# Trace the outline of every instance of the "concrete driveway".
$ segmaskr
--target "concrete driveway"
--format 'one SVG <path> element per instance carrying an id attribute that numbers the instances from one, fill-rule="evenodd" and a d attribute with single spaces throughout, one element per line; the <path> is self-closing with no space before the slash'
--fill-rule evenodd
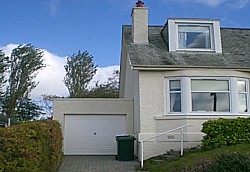
<path id="1" fill-rule="evenodd" d="M 59 172 L 135 172 L 135 166 L 139 165 L 139 161 L 119 161 L 115 160 L 115 156 L 65 156 L 62 164 L 59 170 Z"/>

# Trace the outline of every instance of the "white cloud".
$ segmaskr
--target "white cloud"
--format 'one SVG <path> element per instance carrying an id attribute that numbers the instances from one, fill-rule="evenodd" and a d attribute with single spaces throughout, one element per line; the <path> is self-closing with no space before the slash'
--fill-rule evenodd
<path id="1" fill-rule="evenodd" d="M 52 16 L 55 16 L 57 12 L 59 3 L 59 0 L 50 0 L 50 2 L 49 6 L 50 12 Z"/>
<path id="2" fill-rule="evenodd" d="M 236 8 L 243 8 L 247 6 L 249 4 L 250 0 L 240 0 L 236 1 L 232 1 L 232 3 L 230 5 L 231 7 Z"/>
<path id="3" fill-rule="evenodd" d="M 211 6 L 212 7 L 214 7 L 219 5 L 227 1 L 228 0 L 194 0 L 195 2 L 200 3 Z"/>
<path id="4" fill-rule="evenodd" d="M 66 87 L 63 82 L 63 79 L 65 75 L 64 65 L 66 64 L 66 57 L 61 57 L 46 50 L 42 50 L 44 51 L 44 56 L 46 67 L 38 73 L 37 77 L 35 80 L 39 82 L 38 86 L 31 92 L 31 98 L 33 99 L 37 99 L 41 97 L 41 95 L 46 94 L 51 95 L 64 96 L 64 97 L 68 96 L 68 91 Z M 119 70 L 119 66 L 115 65 L 117 66 L 98 67 L 97 73 L 96 74 L 90 84 L 90 86 L 94 86 L 97 81 L 100 83 L 106 82 L 108 78 L 112 76 L 114 70 Z M 10 55 L 13 48 L 15 48 L 19 45 L 13 44 L 9 44 L 4 47 L 0 47 L 5 53 L 6 55 Z"/>
<path id="5" fill-rule="evenodd" d="M 66 62 L 66 57 L 60 57 L 54 54 L 47 51 L 48 50 L 43 50 L 44 52 L 44 56 L 46 67 L 38 73 L 37 77 L 35 80 L 39 82 L 38 86 L 32 91 L 31 95 L 33 99 L 39 98 L 42 94 L 56 95 L 63 96 L 67 96 L 68 94 L 67 89 L 63 82 L 63 78 L 65 74 L 64 65 Z"/>
<path id="6" fill-rule="evenodd" d="M 247 6 L 249 4 L 250 0 L 235 0 L 237 1 L 233 0 L 171 0 L 177 2 L 178 2 L 182 4 L 193 3 L 198 3 L 206 5 L 212 7 L 216 7 L 221 5 L 225 5 L 233 8 L 243 8 Z M 168 2 L 168 0 L 163 0 L 164 2 Z"/>
<path id="7" fill-rule="evenodd" d="M 2 49 L 4 53 L 8 56 L 10 56 L 13 49 L 18 47 L 18 45 L 16 44 L 9 44 L 4 47 L 0 47 L 1 51 Z"/>
<path id="8" fill-rule="evenodd" d="M 113 76 L 113 72 L 116 70 L 118 70 L 121 68 L 117 65 L 113 66 L 101 67 L 96 68 L 98 69 L 96 74 L 93 78 L 90 84 L 88 85 L 93 86 L 94 86 L 97 81 L 100 83 L 102 83 L 106 82 L 109 77 Z"/>

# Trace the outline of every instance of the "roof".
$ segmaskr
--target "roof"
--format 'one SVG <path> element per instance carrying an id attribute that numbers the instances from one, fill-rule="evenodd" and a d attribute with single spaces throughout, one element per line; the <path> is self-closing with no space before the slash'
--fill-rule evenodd
<path id="1" fill-rule="evenodd" d="M 132 66 L 136 67 L 140 66 L 155 67 L 202 67 L 232 68 L 249 69 L 250 67 L 250 29 L 225 28 L 221 28 L 222 53 L 196 52 L 189 52 L 185 53 L 175 52 L 168 52 L 168 42 L 164 40 L 162 31 L 165 26 L 149 26 L 149 44 L 134 44 L 132 41 L 131 26 L 123 26 L 123 38 L 125 42 L 128 55 Z"/>

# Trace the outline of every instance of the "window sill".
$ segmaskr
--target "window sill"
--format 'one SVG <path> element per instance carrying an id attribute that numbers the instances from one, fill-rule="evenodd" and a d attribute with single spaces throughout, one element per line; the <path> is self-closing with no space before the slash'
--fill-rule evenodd
<path id="1" fill-rule="evenodd" d="M 227 114 L 210 114 L 212 113 L 205 114 L 201 114 L 195 113 L 197 114 L 169 114 L 162 116 L 158 116 L 153 119 L 158 120 L 181 120 L 185 119 L 183 120 L 190 119 L 214 119 L 223 118 L 227 119 L 241 117 L 250 117 L 250 115 L 249 113 L 241 114 L 231 114 L 233 113 Z"/>
<path id="2" fill-rule="evenodd" d="M 176 52 L 204 52 L 215 53 L 215 50 L 213 49 L 198 49 L 192 48 L 194 49 L 191 48 L 187 48 L 189 49 L 176 49 Z"/>

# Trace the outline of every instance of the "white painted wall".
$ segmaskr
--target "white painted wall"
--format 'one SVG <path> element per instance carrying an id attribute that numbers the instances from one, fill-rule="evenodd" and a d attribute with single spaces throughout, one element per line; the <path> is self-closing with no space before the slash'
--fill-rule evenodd
<path id="1" fill-rule="evenodd" d="M 120 81 L 119 98 L 124 98 L 133 100 L 133 106 L 134 128 L 133 132 L 135 137 L 138 139 L 137 137 L 139 132 L 140 132 L 140 103 L 139 84 L 139 71 L 137 70 L 133 70 L 131 69 L 131 65 L 127 53 L 125 36 L 123 36 L 122 51 L 121 59 L 120 74 Z M 137 141 L 135 141 L 135 153 L 137 156 L 137 150 L 138 146 Z"/>
<path id="2" fill-rule="evenodd" d="M 166 78 L 171 77 L 197 77 L 201 76 L 206 77 L 239 77 L 250 78 L 250 74 L 247 72 L 234 71 L 230 70 L 196 69 L 186 69 L 188 70 L 170 71 L 140 71 L 139 73 L 140 97 L 139 101 L 140 107 L 140 132 L 138 137 L 140 141 L 141 140 L 149 137 L 155 135 L 155 133 L 159 133 L 167 131 L 181 126 L 187 124 L 194 124 L 195 126 L 185 129 L 186 136 L 185 137 L 185 147 L 191 147 L 199 145 L 203 135 L 200 131 L 203 122 L 209 119 L 217 119 L 221 117 L 226 118 L 235 118 L 239 116 L 216 116 L 218 115 L 210 116 L 204 116 L 204 114 L 195 114 L 197 115 L 183 114 L 179 115 L 169 114 L 166 113 L 166 108 L 167 104 L 166 99 Z M 174 132 L 172 133 L 150 141 L 145 143 L 144 159 L 164 153 L 169 150 L 172 149 L 180 150 L 179 138 L 180 138 L 179 132 Z M 244 115 L 249 117 L 249 114 Z M 242 114 L 241 117 L 245 117 Z"/>
<path id="3" fill-rule="evenodd" d="M 139 110 L 140 104 L 139 83 L 139 72 L 136 70 L 131 70 L 129 59 L 127 57 L 126 68 L 126 73 L 124 91 L 124 98 L 130 99 L 134 100 L 134 132 L 135 134 L 139 133 L 140 127 L 140 120 L 139 122 L 140 115 Z"/>
<path id="4" fill-rule="evenodd" d="M 126 42 L 124 34 L 122 37 L 122 49 L 120 63 L 120 75 L 119 80 L 120 78 L 119 82 L 120 80 L 119 87 L 119 98 L 124 98 L 125 85 L 126 77 L 127 64 L 128 58 L 126 46 Z"/>

